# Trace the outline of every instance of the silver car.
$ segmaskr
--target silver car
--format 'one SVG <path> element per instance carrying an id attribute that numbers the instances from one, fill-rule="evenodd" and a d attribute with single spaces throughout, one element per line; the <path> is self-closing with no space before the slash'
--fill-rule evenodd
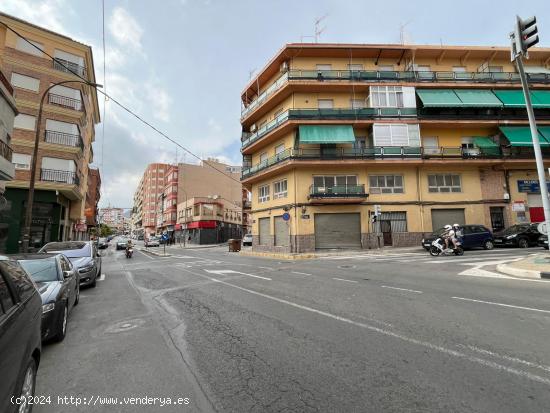
<path id="1" fill-rule="evenodd" d="M 78 272 L 80 280 L 80 286 L 86 286 L 95 287 L 97 278 L 101 275 L 101 257 L 94 242 L 90 241 L 67 241 L 65 242 L 52 242 L 45 245 L 39 252 L 60 253 L 66 256 L 71 262 Z"/>

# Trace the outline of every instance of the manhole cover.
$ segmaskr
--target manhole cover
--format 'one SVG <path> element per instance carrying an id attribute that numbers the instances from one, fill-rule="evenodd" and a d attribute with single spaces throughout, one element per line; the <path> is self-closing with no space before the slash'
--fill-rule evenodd
<path id="1" fill-rule="evenodd" d="M 354 265 L 341 265 L 339 266 L 338 267 L 338 268 L 345 269 L 352 269 L 357 267 Z"/>
<path id="2" fill-rule="evenodd" d="M 118 333 L 128 331 L 137 327 L 141 326 L 145 324 L 145 320 L 141 319 L 133 319 L 131 320 L 126 320 L 118 322 L 107 328 L 106 332 L 109 333 Z"/>

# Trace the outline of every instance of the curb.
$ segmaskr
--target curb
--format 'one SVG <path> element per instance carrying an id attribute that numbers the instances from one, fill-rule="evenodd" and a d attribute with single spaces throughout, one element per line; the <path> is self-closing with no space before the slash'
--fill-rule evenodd
<path id="1" fill-rule="evenodd" d="M 518 268 L 516 268 L 506 264 L 500 264 L 496 266 L 497 271 L 512 276 L 521 278 L 536 279 L 546 278 L 547 277 L 542 277 L 541 272 L 537 271 Z"/>
<path id="2" fill-rule="evenodd" d="M 318 257 L 314 254 L 293 254 L 273 253 L 259 252 L 243 251 L 241 250 L 238 254 L 242 256 L 259 257 L 277 259 L 292 260 L 311 259 Z"/>

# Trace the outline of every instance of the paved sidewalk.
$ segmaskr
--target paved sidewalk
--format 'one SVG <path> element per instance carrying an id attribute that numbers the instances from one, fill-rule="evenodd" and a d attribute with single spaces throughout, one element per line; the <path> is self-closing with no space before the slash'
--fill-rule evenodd
<path id="1" fill-rule="evenodd" d="M 512 276 L 516 277 L 538 279 L 545 278 L 550 278 L 550 253 L 538 253 L 528 256 L 527 258 L 504 264 L 497 265 L 497 271 Z"/>
<path id="2" fill-rule="evenodd" d="M 415 246 L 413 247 L 388 247 L 373 249 L 347 250 L 330 250 L 305 253 L 285 253 L 263 252 L 253 251 L 250 249 L 242 249 L 240 254 L 244 256 L 250 256 L 263 257 L 277 259 L 286 259 L 290 260 L 309 259 L 331 256 L 349 256 L 373 254 L 380 255 L 390 255 L 420 252 L 424 252 L 423 247 Z"/>
<path id="3" fill-rule="evenodd" d="M 177 244 L 166 246 L 166 253 L 164 253 L 164 248 L 163 244 L 158 247 L 150 247 L 138 246 L 138 251 L 146 252 L 156 256 L 168 257 L 172 255 L 168 252 L 174 252 L 180 250 L 190 250 L 211 248 L 222 247 L 227 246 L 227 242 L 223 244 L 211 244 L 203 245 L 187 244 L 184 248 L 183 244 Z"/>

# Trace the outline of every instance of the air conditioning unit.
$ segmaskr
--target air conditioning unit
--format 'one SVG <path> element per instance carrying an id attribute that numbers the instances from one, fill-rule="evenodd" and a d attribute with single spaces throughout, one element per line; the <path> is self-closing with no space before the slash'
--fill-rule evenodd
<path id="1" fill-rule="evenodd" d="M 320 187 L 317 189 L 318 193 L 324 193 L 326 192 L 326 188 L 324 187 Z"/>
<path id="2" fill-rule="evenodd" d="M 252 124 L 250 127 L 250 132 L 254 132 L 258 129 L 257 128 L 256 124 Z"/>
<path id="3" fill-rule="evenodd" d="M 283 61 L 285 62 L 281 63 L 280 68 L 280 72 L 283 73 L 287 72 L 289 70 L 289 66 L 287 61 Z"/>

